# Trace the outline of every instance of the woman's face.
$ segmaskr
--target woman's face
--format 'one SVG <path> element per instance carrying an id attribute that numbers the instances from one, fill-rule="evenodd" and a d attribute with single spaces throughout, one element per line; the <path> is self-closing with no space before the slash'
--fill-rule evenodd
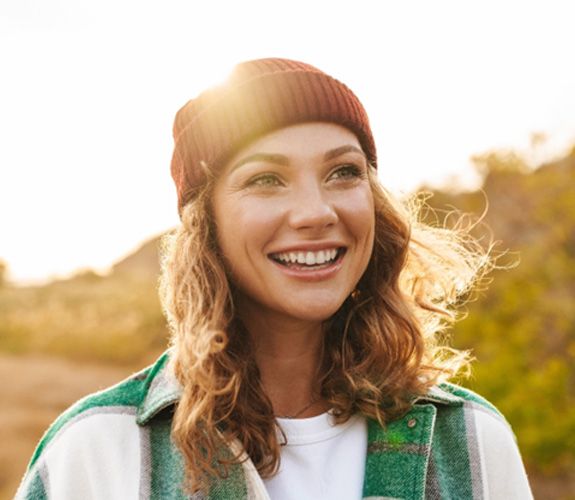
<path id="1" fill-rule="evenodd" d="M 354 289 L 367 266 L 372 252 L 374 235 L 374 208 L 372 195 L 367 176 L 368 165 L 357 138 L 351 131 L 339 125 L 315 122 L 295 125 L 275 131 L 256 140 L 240 151 L 224 166 L 214 188 L 213 207 L 219 244 L 232 280 L 239 291 L 241 314 L 273 314 L 306 321 L 323 321 L 334 314 Z"/>

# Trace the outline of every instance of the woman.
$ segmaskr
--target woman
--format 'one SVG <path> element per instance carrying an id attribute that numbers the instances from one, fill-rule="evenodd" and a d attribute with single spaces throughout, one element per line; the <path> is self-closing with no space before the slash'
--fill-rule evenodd
<path id="1" fill-rule="evenodd" d="M 512 432 L 495 408 L 476 394 L 443 381 L 468 363 L 464 353 L 439 348 L 436 337 L 452 314 L 449 308 L 488 269 L 489 257 L 463 232 L 425 227 L 392 202 L 376 180 L 376 151 L 366 112 L 356 96 L 342 83 L 308 64 L 282 59 L 266 59 L 240 63 L 225 84 L 206 91 L 179 110 L 174 125 L 175 147 L 172 164 L 182 225 L 167 239 L 161 295 L 173 333 L 173 346 L 156 364 L 115 387 L 83 399 L 59 418 L 42 440 L 17 496 L 21 498 L 180 498 L 310 498 L 531 498 L 531 493 Z"/>

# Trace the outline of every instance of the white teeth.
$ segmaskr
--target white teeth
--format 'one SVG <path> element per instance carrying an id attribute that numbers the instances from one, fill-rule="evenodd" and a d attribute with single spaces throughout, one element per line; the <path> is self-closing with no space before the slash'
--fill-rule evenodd
<path id="1" fill-rule="evenodd" d="M 285 252 L 274 254 L 274 258 L 283 262 L 310 266 L 323 264 L 334 260 L 338 254 L 337 249 L 332 249 L 328 250 L 322 250 L 315 252 L 310 251 L 304 252 L 305 251 L 291 252 Z"/>
<path id="2" fill-rule="evenodd" d="M 306 257 L 306 262 L 305 260 L 306 265 L 315 265 L 316 261 L 315 254 L 312 252 L 307 252 Z"/>

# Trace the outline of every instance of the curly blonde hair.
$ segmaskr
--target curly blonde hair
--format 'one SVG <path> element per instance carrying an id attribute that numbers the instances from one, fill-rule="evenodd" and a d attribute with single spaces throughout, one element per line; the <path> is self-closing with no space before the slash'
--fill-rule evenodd
<path id="1" fill-rule="evenodd" d="M 468 353 L 454 350 L 442 345 L 442 332 L 455 318 L 455 305 L 491 267 L 490 251 L 470 236 L 469 227 L 460 224 L 450 228 L 428 226 L 419 219 L 421 204 L 417 199 L 404 203 L 396 202 L 380 185 L 374 169 L 369 168 L 369 180 L 374 199 L 375 217 L 375 239 L 372 257 L 354 292 L 326 324 L 323 351 L 323 373 L 320 381 L 321 397 L 329 404 L 337 422 L 343 422 L 356 412 L 384 423 L 407 411 L 417 397 L 426 393 L 430 387 L 452 376 L 469 363 Z M 214 177 L 210 175 L 182 210 L 182 225 L 165 238 L 161 294 L 163 306 L 171 328 L 173 348 L 172 361 L 176 377 L 183 387 L 183 393 L 174 415 L 172 435 L 184 458 L 188 485 L 192 491 L 205 490 L 216 475 L 225 476 L 230 465 L 242 460 L 223 445 L 238 441 L 263 477 L 272 476 L 279 466 L 281 444 L 277 440 L 276 423 L 271 403 L 263 390 L 247 332 L 235 315 L 233 286 L 228 279 L 218 247 L 211 203 Z"/>

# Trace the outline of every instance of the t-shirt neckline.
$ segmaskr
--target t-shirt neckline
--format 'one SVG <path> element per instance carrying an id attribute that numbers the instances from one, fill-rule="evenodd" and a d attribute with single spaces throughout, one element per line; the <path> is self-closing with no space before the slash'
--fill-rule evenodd
<path id="1" fill-rule="evenodd" d="M 277 418 L 278 424 L 285 434 L 287 441 L 286 446 L 298 446 L 311 444 L 331 439 L 342 433 L 356 421 L 359 417 L 354 414 L 347 422 L 335 425 L 334 418 L 328 411 L 317 416 L 299 419 Z"/>

